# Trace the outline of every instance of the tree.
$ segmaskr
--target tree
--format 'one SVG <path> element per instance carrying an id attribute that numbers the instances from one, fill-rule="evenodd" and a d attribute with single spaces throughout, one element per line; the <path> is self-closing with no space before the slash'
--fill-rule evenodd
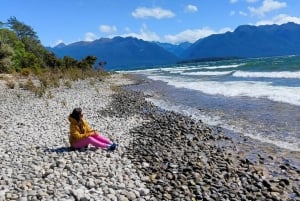
<path id="1" fill-rule="evenodd" d="M 73 58 L 68 56 L 64 56 L 63 59 L 63 67 L 67 69 L 69 68 L 76 67 L 78 66 L 78 62 L 77 60 Z"/>
<path id="2" fill-rule="evenodd" d="M 93 56 L 87 56 L 84 60 L 86 61 L 89 66 L 87 67 L 92 68 L 95 63 L 95 62 L 97 59 L 97 57 Z"/>
<path id="3" fill-rule="evenodd" d="M 58 68 L 62 66 L 62 61 L 56 57 L 54 53 L 50 52 L 45 52 L 44 55 L 44 59 L 46 66 L 47 66 L 53 69 L 56 68 Z"/>
<path id="4" fill-rule="evenodd" d="M 18 71 L 25 66 L 22 66 L 22 61 L 26 54 L 26 52 L 24 44 L 20 41 L 19 40 L 15 42 L 14 49 L 14 53 L 12 61 L 13 61 L 13 65 L 14 69 Z"/>
<path id="5" fill-rule="evenodd" d="M 13 60 L 14 52 L 14 47 L 18 39 L 15 33 L 6 29 L 0 29 L 0 72 L 10 72 L 14 70 L 13 64 L 14 58 Z"/>
<path id="6" fill-rule="evenodd" d="M 33 28 L 17 20 L 16 17 L 12 17 L 8 19 L 8 27 L 15 32 L 20 41 L 24 44 L 26 52 L 32 53 L 35 57 L 35 62 L 37 62 L 38 66 L 42 68 L 43 68 L 47 66 L 47 62 L 50 62 L 50 65 L 54 65 L 50 61 L 51 59 L 49 61 L 49 52 L 45 48 L 40 42 L 36 33 L 33 29 Z"/>
<path id="7" fill-rule="evenodd" d="M 6 73 L 12 71 L 11 67 L 12 65 L 12 61 L 11 59 L 13 55 L 13 49 L 7 44 L 1 44 L 0 49 L 0 73 Z"/>
<path id="8" fill-rule="evenodd" d="M 94 64 L 95 64 L 95 62 L 97 59 L 97 57 L 93 56 L 88 56 L 82 60 L 78 63 L 78 67 L 82 69 L 83 70 L 92 69 Z"/>
<path id="9" fill-rule="evenodd" d="M 17 36 L 14 32 L 7 29 L 0 29 L 0 40 L 1 44 L 6 43 L 4 44 L 9 44 L 10 46 L 14 46 L 17 41 L 19 41 Z"/>
<path id="10" fill-rule="evenodd" d="M 23 68 L 29 68 L 37 70 L 39 68 L 38 63 L 38 59 L 34 54 L 26 52 L 24 56 L 21 58 L 20 63 L 20 67 Z"/>
<path id="11" fill-rule="evenodd" d="M 33 28 L 17 20 L 16 17 L 10 17 L 8 20 L 8 25 L 17 35 L 19 39 L 19 40 L 23 41 L 26 38 L 31 38 L 37 40 L 38 40 L 37 34 L 36 33 L 33 29 Z"/>
<path id="12" fill-rule="evenodd" d="M 65 57 L 62 59 L 58 58 L 55 54 L 47 50 L 41 43 L 36 33 L 33 28 L 17 20 L 15 16 L 8 19 L 7 23 L 0 22 L 0 72 L 7 72 L 20 71 L 24 68 L 29 68 L 33 70 L 38 73 L 41 72 L 42 68 L 49 68 L 53 69 L 64 68 L 71 68 L 75 67 L 79 68 L 83 70 L 87 70 L 92 69 L 94 64 L 97 59 L 95 56 L 88 56 L 80 61 L 75 60 L 71 57 Z"/>
<path id="13" fill-rule="evenodd" d="M 104 70 L 104 66 L 108 63 L 105 61 L 100 61 L 98 64 L 98 65 L 97 69 L 100 70 Z"/>

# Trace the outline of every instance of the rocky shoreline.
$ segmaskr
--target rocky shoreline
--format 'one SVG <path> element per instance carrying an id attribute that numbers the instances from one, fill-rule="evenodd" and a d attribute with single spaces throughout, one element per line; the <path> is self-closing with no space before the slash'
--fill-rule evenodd
<path id="1" fill-rule="evenodd" d="M 110 86 L 131 84 L 133 83 L 118 74 L 103 82 L 91 82 L 87 80 L 74 82 L 70 89 L 62 86 L 51 91 L 52 97 L 37 98 L 29 92 L 19 89 L 9 89 L 2 83 L 0 94 L 0 157 L 1 161 L 0 188 L 0 200 L 18 200 L 22 201 L 31 200 L 118 200 L 123 201 L 132 200 L 283 200 L 300 200 L 299 170 L 287 162 L 276 160 L 276 156 L 261 156 L 256 160 L 250 160 L 239 153 L 239 145 L 236 144 L 218 128 L 213 128 L 185 116 L 158 108 L 145 100 L 145 96 L 141 93 L 119 89 L 116 93 Z M 90 147 L 85 150 L 69 151 L 68 146 L 68 126 L 67 117 L 73 108 L 81 105 L 91 126 L 99 130 L 105 135 L 117 141 L 120 145 L 117 151 L 111 152 Z M 273 162 L 271 170 L 269 164 Z"/>
<path id="2" fill-rule="evenodd" d="M 276 156 L 269 155 L 267 159 L 259 155 L 257 161 L 252 161 L 240 154 L 237 150 L 237 145 L 218 128 L 211 128 L 201 122 L 197 122 L 189 117 L 168 111 L 164 111 L 146 102 L 143 95 L 136 92 L 124 91 L 117 95 L 112 103 L 118 114 L 129 115 L 135 111 L 145 119 L 143 125 L 133 128 L 130 132 L 132 136 L 132 141 L 126 154 L 133 162 L 138 170 L 143 173 L 142 181 L 146 182 L 146 186 L 150 189 L 150 193 L 158 200 L 300 200 L 299 176 L 300 172 L 297 168 L 284 161 L 279 162 L 275 160 Z M 270 167 L 268 163 L 272 161 L 278 163 L 274 169 L 267 169 Z M 110 111 L 109 114 L 117 115 Z"/>

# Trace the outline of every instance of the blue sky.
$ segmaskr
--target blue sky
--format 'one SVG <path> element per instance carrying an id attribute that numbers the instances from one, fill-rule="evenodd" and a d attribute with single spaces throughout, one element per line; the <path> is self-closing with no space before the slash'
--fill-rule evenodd
<path id="1" fill-rule="evenodd" d="M 288 22 L 294 22 L 300 24 L 300 0 L 0 0 L 0 21 L 5 22 L 13 15 L 20 21 L 30 26 L 36 31 L 39 38 L 43 45 L 48 46 L 54 46 L 61 42 L 68 44 L 79 41 L 90 41 L 101 38 L 111 38 L 115 36 L 131 36 L 148 41 L 155 41 L 166 42 L 176 44 L 187 41 L 194 42 L 199 39 L 217 33 L 223 33 L 227 31 L 232 31 L 240 25 L 250 24 L 251 25 L 282 24 Z"/>

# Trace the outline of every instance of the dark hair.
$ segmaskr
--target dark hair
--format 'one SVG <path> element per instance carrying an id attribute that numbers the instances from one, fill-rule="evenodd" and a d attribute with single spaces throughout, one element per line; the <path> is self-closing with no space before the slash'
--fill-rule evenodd
<path id="1" fill-rule="evenodd" d="M 71 114 L 70 113 L 70 117 L 71 117 L 78 121 L 78 123 L 81 119 L 81 117 L 82 109 L 80 108 L 75 108 Z"/>
<path id="2" fill-rule="evenodd" d="M 85 131 L 83 127 L 83 122 L 81 117 L 82 111 L 82 109 L 80 108 L 75 108 L 71 114 L 70 113 L 70 117 L 74 118 L 78 123 L 79 129 L 80 129 L 80 133 L 83 134 Z"/>

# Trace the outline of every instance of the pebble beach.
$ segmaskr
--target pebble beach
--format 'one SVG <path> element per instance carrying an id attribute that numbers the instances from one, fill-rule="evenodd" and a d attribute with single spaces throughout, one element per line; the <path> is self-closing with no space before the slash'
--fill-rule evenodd
<path id="1" fill-rule="evenodd" d="M 170 111 L 163 110 L 146 101 L 146 94 L 123 89 L 121 87 L 139 83 L 120 74 L 114 74 L 104 80 L 91 79 L 74 81 L 70 87 L 62 85 L 56 88 L 52 88 L 42 97 L 37 97 L 32 92 L 15 87 L 11 89 L 6 85 L 4 80 L 0 80 L 0 201 L 16 200 L 20 201 L 39 200 L 76 201 L 125 201 L 134 200 L 141 201 L 150 200 L 154 201 L 167 200 L 212 200 L 293 200 L 300 201 L 300 169 L 284 156 L 271 151 L 273 147 L 263 144 L 260 151 L 253 150 L 253 146 L 256 142 L 242 136 L 238 142 L 225 135 L 221 128 L 210 127 L 200 121 L 196 121 L 189 117 Z M 68 143 L 69 127 L 68 116 L 75 107 L 81 107 L 85 117 L 92 127 L 119 144 L 118 150 L 110 151 L 89 147 L 85 149 L 71 150 Z M 299 156 L 299 153 L 292 153 L 288 157 Z M 246 154 L 251 152 L 251 158 Z"/>

